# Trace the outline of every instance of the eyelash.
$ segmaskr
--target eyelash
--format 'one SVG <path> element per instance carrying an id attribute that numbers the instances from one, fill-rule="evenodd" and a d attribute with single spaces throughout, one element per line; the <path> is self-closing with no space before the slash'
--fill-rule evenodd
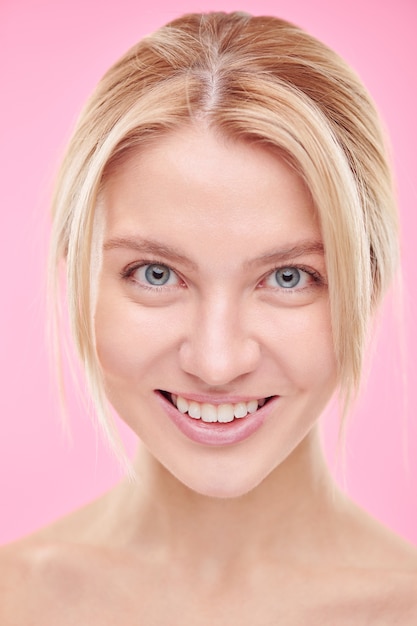
<path id="1" fill-rule="evenodd" d="M 269 277 L 274 275 L 276 272 L 281 271 L 288 269 L 292 269 L 297 270 L 306 274 L 312 279 L 312 282 L 313 283 L 301 288 L 296 287 L 294 288 L 285 288 L 277 286 L 276 288 L 270 288 L 273 289 L 290 294 L 296 292 L 300 292 L 313 286 L 314 287 L 326 286 L 327 284 L 322 275 L 318 272 L 310 267 L 304 265 L 290 264 L 275 267 L 273 270 L 268 272 L 265 276 L 260 282 L 265 282 Z"/>
<path id="2" fill-rule="evenodd" d="M 159 292 L 165 291 L 170 288 L 170 286 L 164 285 L 148 285 L 145 283 L 140 283 L 136 280 L 132 278 L 134 272 L 143 267 L 149 266 L 156 265 L 168 268 L 172 272 L 177 276 L 180 281 L 183 281 L 179 274 L 168 265 L 164 262 L 156 260 L 144 260 L 135 263 L 124 268 L 120 274 L 122 279 L 132 282 L 135 286 L 139 286 L 140 288 L 154 293 Z"/>
<path id="3" fill-rule="evenodd" d="M 270 277 L 280 270 L 291 269 L 297 270 L 306 274 L 312 279 L 312 283 L 304 287 L 300 288 L 269 287 L 273 291 L 281 292 L 285 292 L 286 294 L 299 293 L 312 287 L 326 286 L 327 284 L 322 275 L 318 272 L 310 267 L 303 265 L 288 265 L 276 266 L 264 276 L 258 284 L 262 288 L 262 284 Z M 139 261 L 124 268 L 120 274 L 122 279 L 130 281 L 141 288 L 154 293 L 165 292 L 173 286 L 169 285 L 149 285 L 142 283 L 132 278 L 134 272 L 143 267 L 155 265 L 166 267 L 177 276 L 179 280 L 184 282 L 180 275 L 166 263 L 158 260 L 148 260 Z M 268 287 L 263 287 L 267 289 Z"/>

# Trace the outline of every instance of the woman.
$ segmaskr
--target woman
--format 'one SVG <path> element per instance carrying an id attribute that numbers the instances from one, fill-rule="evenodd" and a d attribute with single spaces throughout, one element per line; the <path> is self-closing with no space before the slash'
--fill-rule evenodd
<path id="1" fill-rule="evenodd" d="M 128 479 L 97 501 L 27 539 L 2 550 L 0 586 L 1 624 L 236 624 L 417 624 L 417 560 L 415 550 L 374 522 L 337 489 L 323 459 L 318 433 L 318 418 L 333 395 L 338 393 L 344 416 L 358 386 L 369 324 L 395 271 L 397 260 L 397 222 L 390 174 L 377 114 L 362 84 L 338 56 L 298 28 L 278 19 L 218 13 L 183 16 L 139 43 L 104 76 L 83 113 L 64 160 L 55 198 L 50 268 L 58 285 L 60 263 L 66 266 L 69 309 L 75 341 L 105 434 L 135 480 Z M 142 441 L 132 468 L 125 459 L 112 424 L 108 401 Z"/>

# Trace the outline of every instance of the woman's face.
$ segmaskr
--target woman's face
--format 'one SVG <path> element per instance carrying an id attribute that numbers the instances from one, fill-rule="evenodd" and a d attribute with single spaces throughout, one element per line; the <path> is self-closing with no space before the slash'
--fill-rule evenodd
<path id="1" fill-rule="evenodd" d="M 117 411 L 141 439 L 153 456 L 183 483 L 200 493 L 216 496 L 238 496 L 252 489 L 286 459 L 309 433 L 336 386 L 336 366 L 332 339 L 325 263 L 320 231 L 310 196 L 298 175 L 281 159 L 261 147 L 223 139 L 209 130 L 190 128 L 167 135 L 152 146 L 133 154 L 111 174 L 105 186 L 103 207 L 105 217 L 103 259 L 95 318 L 98 353 L 109 398 Z"/>

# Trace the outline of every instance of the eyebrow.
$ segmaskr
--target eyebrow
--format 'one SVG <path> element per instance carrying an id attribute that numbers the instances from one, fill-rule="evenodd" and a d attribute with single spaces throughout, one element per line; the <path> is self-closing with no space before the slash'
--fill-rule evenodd
<path id="1" fill-rule="evenodd" d="M 105 242 L 103 246 L 103 250 L 121 249 L 128 249 L 147 254 L 152 254 L 161 257 L 175 263 L 179 263 L 194 270 L 197 270 L 197 264 L 182 254 L 175 248 L 152 239 L 148 239 L 125 237 L 116 237 Z M 287 262 L 298 257 L 315 254 L 324 255 L 324 246 L 321 240 L 307 240 L 296 243 L 290 247 L 272 251 L 254 259 L 244 262 L 247 268 L 269 264 Z"/>
<path id="2" fill-rule="evenodd" d="M 154 240 L 150 239 L 123 237 L 117 237 L 104 242 L 103 249 L 106 250 L 121 248 L 134 250 L 143 253 L 152 254 L 156 256 L 164 257 L 172 262 L 181 264 L 195 270 L 197 269 L 197 265 L 179 252 L 173 247 L 165 244 L 162 244 Z"/>
<path id="3" fill-rule="evenodd" d="M 245 265 L 249 267 L 262 265 L 287 262 L 302 256 L 315 255 L 319 255 L 323 256 L 325 252 L 323 242 L 319 240 L 313 241 L 307 240 L 298 242 L 287 248 L 283 248 L 279 250 L 275 250 L 265 254 L 255 259 L 248 261 Z"/>

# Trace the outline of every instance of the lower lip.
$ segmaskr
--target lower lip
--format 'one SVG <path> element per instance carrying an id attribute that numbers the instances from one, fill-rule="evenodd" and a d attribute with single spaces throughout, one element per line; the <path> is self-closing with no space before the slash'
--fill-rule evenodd
<path id="1" fill-rule="evenodd" d="M 200 444 L 212 446 L 224 446 L 236 444 L 246 439 L 259 430 L 279 400 L 279 395 L 271 399 L 254 413 L 250 414 L 243 418 L 239 418 L 227 423 L 207 423 L 199 419 L 190 418 L 187 414 L 180 413 L 173 404 L 158 392 L 155 392 L 158 399 L 167 415 L 183 434 L 193 441 Z"/>

